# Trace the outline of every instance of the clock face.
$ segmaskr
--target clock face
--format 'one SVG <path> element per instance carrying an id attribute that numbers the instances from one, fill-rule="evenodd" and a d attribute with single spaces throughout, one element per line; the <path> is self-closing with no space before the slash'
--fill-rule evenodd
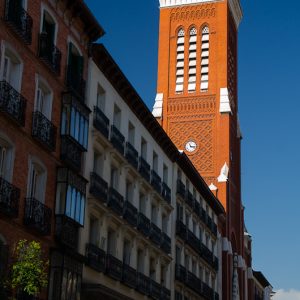
<path id="1" fill-rule="evenodd" d="M 185 148 L 189 153 L 190 151 L 190 153 L 195 151 L 197 149 L 197 145 L 196 142 L 192 141 L 188 141 L 185 146 Z"/>

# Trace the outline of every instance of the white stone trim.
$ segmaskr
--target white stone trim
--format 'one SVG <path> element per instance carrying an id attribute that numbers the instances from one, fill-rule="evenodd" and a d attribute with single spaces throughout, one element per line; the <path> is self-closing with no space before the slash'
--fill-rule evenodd
<path id="1" fill-rule="evenodd" d="M 158 118 L 162 117 L 163 101 L 163 93 L 157 93 L 155 100 L 155 102 L 153 108 L 152 113 L 154 117 Z"/>
<path id="2" fill-rule="evenodd" d="M 221 88 L 220 91 L 220 113 L 232 113 L 231 107 L 230 104 L 230 98 L 228 89 L 227 87 L 225 88 Z"/>
<path id="3" fill-rule="evenodd" d="M 229 168 L 226 162 L 225 163 L 221 170 L 220 174 L 218 178 L 218 182 L 227 182 L 228 178 Z"/>
<path id="4" fill-rule="evenodd" d="M 227 237 L 223 237 L 222 240 L 222 248 L 223 252 L 228 252 L 229 255 L 232 255 L 233 254 L 232 250 L 232 246 L 230 241 L 229 241 Z"/>
<path id="5" fill-rule="evenodd" d="M 211 185 L 209 187 L 211 191 L 217 191 L 218 189 L 212 182 Z"/>

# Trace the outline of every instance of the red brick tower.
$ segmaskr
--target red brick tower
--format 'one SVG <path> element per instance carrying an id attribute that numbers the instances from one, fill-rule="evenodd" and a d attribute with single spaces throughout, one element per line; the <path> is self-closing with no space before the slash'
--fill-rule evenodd
<path id="1" fill-rule="evenodd" d="M 240 159 L 240 142 L 241 138 L 238 117 L 237 78 L 237 31 L 242 15 L 239 0 L 226 0 L 222 1 L 204 0 L 160 0 L 160 23 L 157 97 L 154 106 L 153 113 L 178 147 L 186 152 L 211 189 L 215 190 L 227 213 L 226 225 L 221 226 L 224 247 L 223 252 L 223 299 L 232 299 L 233 290 L 233 256 L 237 255 L 239 270 L 239 287 L 240 299 L 244 299 L 244 283 L 246 279 L 243 244 L 244 231 L 243 208 L 241 200 Z"/>

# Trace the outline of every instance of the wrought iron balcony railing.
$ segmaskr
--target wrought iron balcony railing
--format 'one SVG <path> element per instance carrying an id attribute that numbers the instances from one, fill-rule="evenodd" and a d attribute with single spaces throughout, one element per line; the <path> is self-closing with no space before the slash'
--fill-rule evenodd
<path id="1" fill-rule="evenodd" d="M 92 172 L 90 175 L 90 186 L 89 190 L 90 194 L 91 194 L 98 199 L 106 203 L 108 198 L 108 183 L 97 174 L 98 173 Z"/>
<path id="2" fill-rule="evenodd" d="M 105 272 L 106 264 L 106 255 L 105 251 L 92 244 L 87 244 L 86 247 L 86 251 L 87 265 L 93 269 L 99 272 Z"/>
<path id="3" fill-rule="evenodd" d="M 206 283 L 203 282 L 202 284 L 203 286 L 202 292 L 203 296 L 207 299 L 213 299 L 214 295 L 214 293 L 213 289 L 209 287 Z"/>
<path id="4" fill-rule="evenodd" d="M 163 182 L 162 185 L 162 193 L 161 191 L 162 196 L 167 203 L 171 204 L 171 190 L 166 183 Z"/>
<path id="5" fill-rule="evenodd" d="M 161 285 L 155 281 L 153 280 L 151 280 L 150 283 L 150 297 L 155 300 L 160 300 L 161 296 Z"/>
<path id="6" fill-rule="evenodd" d="M 112 210 L 120 216 L 123 215 L 124 203 L 124 199 L 122 195 L 118 193 L 119 192 L 112 187 L 110 187 L 109 190 L 108 195 L 108 199 L 107 204 L 109 208 L 110 206 Z"/>
<path id="7" fill-rule="evenodd" d="M 176 233 L 179 237 L 185 241 L 187 238 L 187 228 L 185 224 L 182 224 L 184 223 L 180 220 L 177 220 L 176 223 Z"/>
<path id="8" fill-rule="evenodd" d="M 171 298 L 171 291 L 165 287 L 162 287 L 161 292 L 161 298 L 159 299 L 164 300 L 170 300 Z"/>
<path id="9" fill-rule="evenodd" d="M 5 11 L 5 18 L 4 18 L 7 23 L 22 39 L 25 43 L 26 44 L 30 45 L 32 41 L 32 29 L 33 21 L 30 15 L 23 9 L 19 3 L 21 2 L 17 0 L 6 0 Z"/>
<path id="10" fill-rule="evenodd" d="M 187 282 L 186 282 L 188 287 L 198 293 L 201 293 L 201 282 L 197 277 L 196 275 L 189 271 L 187 271 Z"/>
<path id="11" fill-rule="evenodd" d="M 158 226 L 157 226 L 153 223 L 151 223 L 150 228 L 150 232 L 149 236 L 153 243 L 154 243 L 158 246 L 162 245 L 161 244 L 161 231 Z"/>
<path id="12" fill-rule="evenodd" d="M 187 191 L 186 194 L 186 202 L 193 210 L 194 208 L 194 198 L 193 194 L 189 191 Z"/>
<path id="13" fill-rule="evenodd" d="M 49 37 L 48 33 L 46 32 L 42 32 L 39 36 L 39 46 L 38 55 L 55 74 L 60 75 L 61 67 L 61 59 L 62 55 L 60 50 L 55 46 L 53 42 Z"/>
<path id="14" fill-rule="evenodd" d="M 189 230 L 187 230 L 187 243 L 192 249 L 198 253 L 200 252 L 200 240 L 196 237 L 194 233 Z"/>
<path id="15" fill-rule="evenodd" d="M 123 283 L 131 288 L 135 289 L 137 286 L 137 273 L 135 269 L 124 263 L 123 266 L 123 274 L 122 281 Z"/>
<path id="16" fill-rule="evenodd" d="M 123 217 L 129 224 L 135 227 L 137 227 L 138 211 L 136 207 L 131 203 L 128 200 L 124 202 L 124 206 Z"/>
<path id="17" fill-rule="evenodd" d="M 10 217 L 15 218 L 19 217 L 18 216 L 19 209 L 20 189 L 19 189 L 4 179 L 0 177 L 0 212 L 5 214 Z"/>
<path id="18" fill-rule="evenodd" d="M 95 128 L 101 132 L 107 139 L 109 135 L 109 120 L 99 107 L 95 106 L 94 107 L 93 124 Z"/>
<path id="19" fill-rule="evenodd" d="M 58 242 L 63 245 L 77 252 L 78 247 L 79 229 L 79 224 L 70 218 L 64 215 L 57 215 L 56 218 L 55 236 Z"/>
<path id="20" fill-rule="evenodd" d="M 25 201 L 25 207 L 24 224 L 34 229 L 42 235 L 50 235 L 51 233 L 51 224 L 52 210 L 48 207 L 39 201 L 33 198 L 26 198 Z"/>
<path id="21" fill-rule="evenodd" d="M 61 160 L 63 161 L 69 166 L 75 170 L 79 172 L 81 169 L 81 164 L 82 152 L 85 151 L 79 143 L 74 140 L 70 135 L 65 135 L 61 136 Z"/>
<path id="22" fill-rule="evenodd" d="M 144 158 L 140 157 L 139 162 L 139 171 L 141 175 L 146 181 L 150 181 L 150 166 L 146 161 Z"/>
<path id="23" fill-rule="evenodd" d="M 125 138 L 119 130 L 115 125 L 112 125 L 111 127 L 111 131 L 110 140 L 112 144 L 120 154 L 124 155 L 125 142 Z"/>
<path id="24" fill-rule="evenodd" d="M 44 146 L 52 152 L 55 151 L 56 143 L 56 139 L 57 129 L 50 120 L 47 119 L 41 112 L 37 111 L 36 110 L 33 114 L 32 132 L 32 136 L 37 140 Z"/>
<path id="25" fill-rule="evenodd" d="M 150 278 L 141 273 L 137 273 L 137 290 L 141 293 L 145 295 L 149 295 L 150 291 Z"/>
<path id="26" fill-rule="evenodd" d="M 25 125 L 25 116 L 26 106 L 27 100 L 8 83 L 9 82 L 4 81 L 0 81 L 0 111 L 4 113 L 9 117 L 15 121 L 18 125 L 23 126 Z"/>
<path id="27" fill-rule="evenodd" d="M 138 168 L 138 152 L 128 141 L 126 144 L 126 152 L 125 154 L 126 158 L 131 165 L 136 169 Z"/>
<path id="28" fill-rule="evenodd" d="M 151 172 L 151 184 L 156 191 L 160 194 L 161 194 L 161 179 L 159 175 L 153 170 Z"/>
<path id="29" fill-rule="evenodd" d="M 148 237 L 150 233 L 150 221 L 144 214 L 140 213 L 138 215 L 138 223 L 137 227 L 139 231 L 143 233 L 146 237 Z"/>
<path id="30" fill-rule="evenodd" d="M 183 283 L 186 283 L 187 279 L 187 271 L 185 267 L 181 265 L 177 264 L 175 266 L 175 279 Z"/>
<path id="31" fill-rule="evenodd" d="M 185 186 L 181 180 L 179 178 L 177 181 L 177 190 L 176 190 L 178 195 L 180 195 L 184 200 L 185 198 Z"/>
<path id="32" fill-rule="evenodd" d="M 212 266 L 213 266 L 213 253 L 203 244 L 201 244 L 201 255 L 206 262 Z"/>
<path id="33" fill-rule="evenodd" d="M 68 65 L 67 68 L 66 84 L 71 91 L 77 95 L 77 97 L 82 101 L 80 102 L 84 102 L 85 98 L 86 82 L 82 77 L 82 75 L 79 71 L 79 70 L 75 68 L 71 65 Z"/>
<path id="34" fill-rule="evenodd" d="M 171 239 L 166 233 L 162 233 L 161 246 L 161 248 L 165 253 L 170 254 L 171 252 Z"/>
<path id="35" fill-rule="evenodd" d="M 121 281 L 122 279 L 122 273 L 123 265 L 121 261 L 112 255 L 108 254 L 107 253 L 106 260 L 106 271 L 107 275 L 116 280 Z"/>

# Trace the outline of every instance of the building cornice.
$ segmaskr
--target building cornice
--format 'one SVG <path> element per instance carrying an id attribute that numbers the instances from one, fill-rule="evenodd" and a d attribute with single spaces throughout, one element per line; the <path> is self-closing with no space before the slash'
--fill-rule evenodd
<path id="1" fill-rule="evenodd" d="M 194 4 L 201 3 L 220 2 L 225 0 L 159 0 L 160 2 L 160 8 L 178 6 Z M 243 15 L 242 13 L 242 9 L 240 4 L 240 0 L 228 0 L 229 6 L 230 9 L 232 14 L 237 28 L 238 28 L 241 21 Z"/>

